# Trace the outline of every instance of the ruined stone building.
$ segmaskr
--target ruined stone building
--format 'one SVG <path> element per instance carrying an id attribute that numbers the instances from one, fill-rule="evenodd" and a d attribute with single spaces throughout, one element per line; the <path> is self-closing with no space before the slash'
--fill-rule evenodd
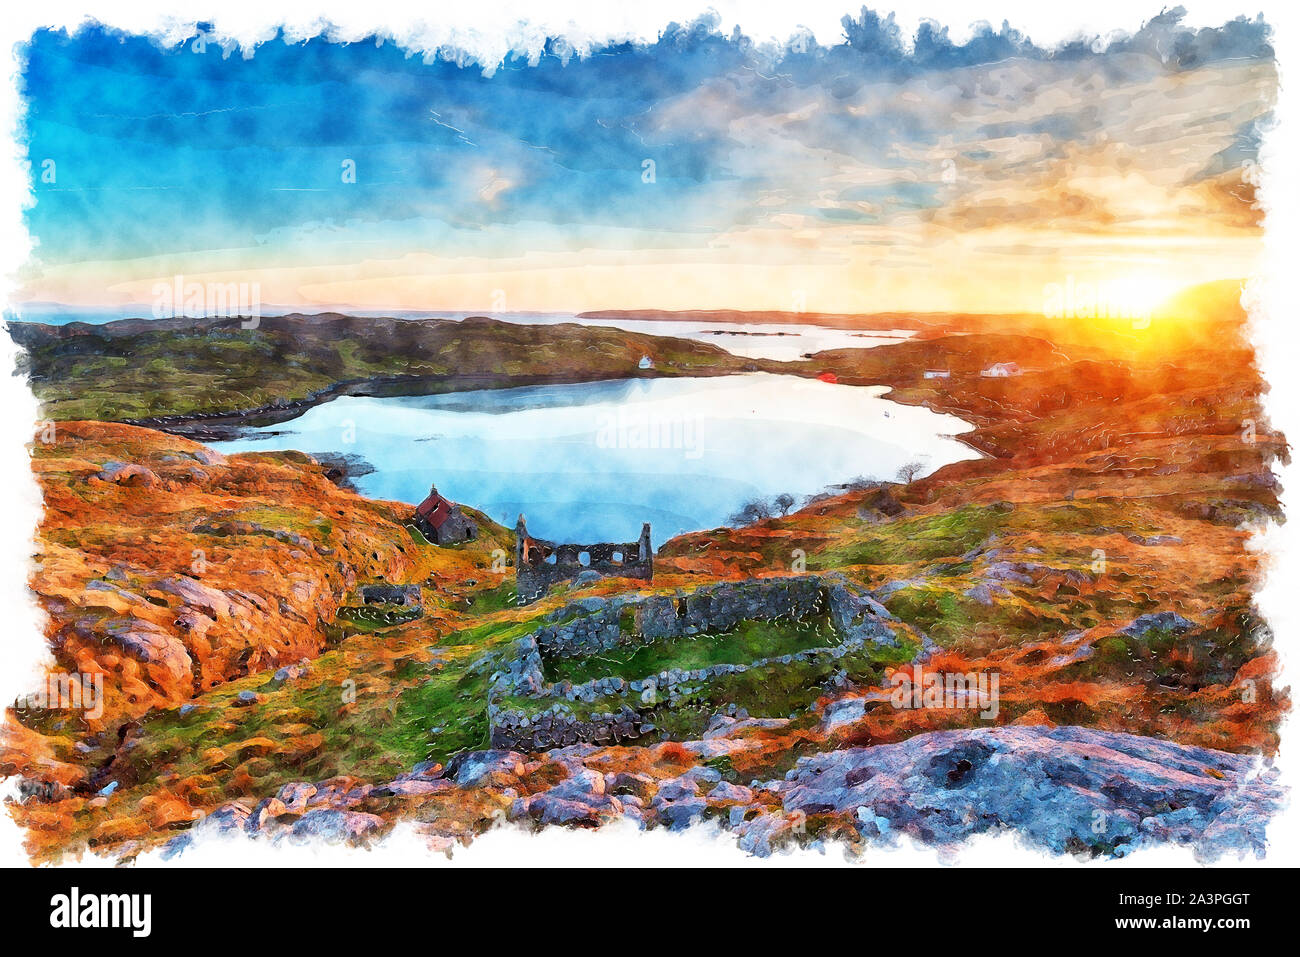
<path id="1" fill-rule="evenodd" d="M 430 488 L 430 495 L 416 507 L 413 523 L 429 542 L 441 545 L 474 540 L 477 535 L 477 525 L 463 514 L 461 507 L 440 495 L 435 485 Z"/>
<path id="2" fill-rule="evenodd" d="M 576 578 L 584 572 L 650 581 L 653 576 L 653 553 L 650 536 L 650 524 L 644 522 L 639 540 L 631 543 L 559 544 L 531 537 L 527 531 L 525 518 L 521 513 L 516 526 L 515 562 L 518 602 L 524 604 L 540 599 L 552 584 Z"/>

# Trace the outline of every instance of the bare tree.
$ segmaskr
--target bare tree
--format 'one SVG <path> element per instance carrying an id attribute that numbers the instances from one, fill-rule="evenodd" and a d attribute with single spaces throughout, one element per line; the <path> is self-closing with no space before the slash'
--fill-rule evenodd
<path id="1" fill-rule="evenodd" d="M 795 497 L 789 493 L 780 493 L 773 499 L 773 503 L 780 511 L 783 516 L 788 514 L 789 510 L 793 507 L 796 501 Z"/>
<path id="2" fill-rule="evenodd" d="M 771 511 L 767 503 L 759 498 L 747 502 L 735 513 L 730 517 L 729 522 L 734 525 L 748 525 L 771 517 Z"/>
<path id="3" fill-rule="evenodd" d="M 908 484 L 915 480 L 916 476 L 922 471 L 924 467 L 922 463 L 916 461 L 912 461 L 905 464 L 898 469 L 897 476 L 898 481 L 903 484 Z"/>

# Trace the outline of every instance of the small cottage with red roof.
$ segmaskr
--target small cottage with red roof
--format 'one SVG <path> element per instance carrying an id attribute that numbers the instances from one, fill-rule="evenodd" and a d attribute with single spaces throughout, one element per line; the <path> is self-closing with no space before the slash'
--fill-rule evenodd
<path id="1" fill-rule="evenodd" d="M 477 526 L 463 514 L 461 507 L 440 495 L 434 484 L 428 497 L 416 507 L 413 523 L 430 543 L 442 545 L 473 540 L 477 537 Z"/>

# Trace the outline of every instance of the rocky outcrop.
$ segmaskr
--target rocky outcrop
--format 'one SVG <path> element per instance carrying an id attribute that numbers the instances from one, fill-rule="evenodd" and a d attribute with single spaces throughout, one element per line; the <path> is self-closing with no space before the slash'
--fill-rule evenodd
<path id="1" fill-rule="evenodd" d="M 59 666 L 75 674 L 103 676 L 104 714 L 68 714 L 74 725 L 95 732 L 158 707 L 175 707 L 229 679 L 314 657 L 321 651 L 344 596 L 362 579 L 399 582 L 424 579 L 430 572 L 395 512 L 385 503 L 367 501 L 330 483 L 315 460 L 298 452 L 225 457 L 185 439 L 131 426 L 86 422 L 61 422 L 50 440 L 33 445 L 33 464 L 44 493 L 46 510 L 39 535 L 40 555 L 30 584 L 49 618 L 47 635 Z"/>
<path id="2" fill-rule="evenodd" d="M 1200 859 L 1265 854 L 1267 822 L 1286 797 L 1271 772 L 1256 758 L 1134 735 L 1068 727 L 1008 727 L 924 733 L 895 744 L 820 753 L 800 760 L 784 779 L 737 784 L 709 766 L 696 765 L 667 778 L 620 771 L 596 774 L 584 762 L 605 753 L 586 744 L 549 753 L 548 760 L 565 768 L 563 779 L 514 802 L 510 817 L 534 822 L 594 826 L 624 816 L 646 827 L 681 829 L 710 819 L 735 833 L 740 848 L 763 857 L 786 845 L 811 841 L 814 820 L 838 822 L 838 831 L 866 843 L 894 844 L 905 837 L 933 846 L 956 846 L 977 833 L 1008 832 L 1045 851 L 1090 856 L 1125 856 L 1143 847 L 1172 843 L 1192 847 Z M 723 722 L 716 729 L 723 735 L 736 734 L 742 722 Z"/>
<path id="3" fill-rule="evenodd" d="M 896 744 L 829 752 L 802 759 L 774 789 L 786 812 L 804 815 L 849 815 L 863 839 L 891 841 L 905 835 L 930 844 L 956 844 L 978 833 L 1010 829 L 1049 851 L 1122 856 L 1146 845 L 1170 842 L 1192 846 L 1205 859 L 1228 853 L 1264 855 L 1266 822 L 1284 799 L 1271 771 L 1259 775 L 1258 759 L 1140 736 L 1075 727 L 1002 727 L 921 734 Z M 770 842 L 757 842 L 754 851 L 770 850 Z"/>
<path id="4" fill-rule="evenodd" d="M 1159 612 L 1138 617 L 1124 627 L 1118 630 L 1117 634 L 1129 637 L 1142 638 L 1153 632 L 1165 631 L 1174 634 L 1180 634 L 1196 627 L 1196 623 L 1174 612 Z"/>
<path id="5" fill-rule="evenodd" d="M 397 585 L 387 584 L 373 584 L 363 586 L 360 590 L 362 601 L 367 604 L 389 604 L 407 606 L 418 606 L 421 601 L 421 590 L 418 584 Z"/>
<path id="6" fill-rule="evenodd" d="M 702 741 L 637 749 L 641 757 L 610 768 L 611 750 L 587 742 L 557 748 L 532 757 L 509 748 L 461 753 L 445 766 L 426 763 L 377 786 L 348 777 L 286 784 L 268 798 L 225 804 L 168 844 L 165 853 L 173 856 L 207 834 L 241 834 L 278 840 L 365 844 L 385 834 L 395 805 L 467 837 L 478 826 L 450 822 L 489 819 L 533 826 L 597 827 L 619 820 L 673 831 L 708 823 L 733 834 L 741 850 L 763 857 L 793 845 L 824 845 L 829 835 L 857 846 L 897 844 L 903 837 L 930 846 L 954 848 L 977 833 L 1009 833 L 1046 852 L 1122 857 L 1144 847 L 1172 843 L 1192 847 L 1201 859 L 1264 854 L 1267 822 L 1286 796 L 1260 759 L 1139 736 L 1074 727 L 1005 727 L 923 733 L 896 744 L 831 751 L 802 758 L 784 778 L 740 783 L 704 761 L 708 742 L 740 745 L 775 722 L 719 718 Z"/>

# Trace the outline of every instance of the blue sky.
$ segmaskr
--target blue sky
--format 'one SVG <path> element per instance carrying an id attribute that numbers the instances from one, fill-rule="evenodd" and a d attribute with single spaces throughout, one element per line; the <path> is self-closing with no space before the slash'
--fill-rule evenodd
<path id="1" fill-rule="evenodd" d="M 536 62 L 509 57 L 492 71 L 374 39 L 353 44 L 275 39 L 244 52 L 192 40 L 175 47 L 98 28 L 33 36 L 22 79 L 35 200 L 26 221 L 38 245 L 19 298 L 90 306 L 148 302 L 151 285 L 172 275 L 259 282 L 266 301 L 294 306 L 427 309 L 751 308 L 840 310 L 1032 307 L 1044 282 L 1070 275 L 1152 276 L 1165 283 L 1250 269 L 1260 232 L 1250 173 L 1278 84 L 1266 24 L 1245 17 L 1214 29 L 1184 29 L 1177 11 L 1156 17 L 1134 35 L 1102 45 L 1090 38 L 1044 50 L 1009 26 L 981 29 L 960 45 L 937 23 L 903 38 L 889 16 L 864 10 L 845 20 L 841 43 L 772 48 L 717 31 L 711 19 L 666 27 L 656 44 L 604 46 L 577 58 L 558 40 Z"/>

